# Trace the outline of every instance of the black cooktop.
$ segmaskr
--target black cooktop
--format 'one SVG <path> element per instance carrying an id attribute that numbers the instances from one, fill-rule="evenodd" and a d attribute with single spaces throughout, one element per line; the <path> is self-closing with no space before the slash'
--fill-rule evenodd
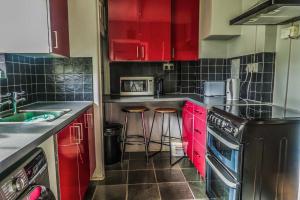
<path id="1" fill-rule="evenodd" d="M 224 106 L 215 106 L 214 108 L 224 111 L 233 115 L 240 118 L 250 120 L 264 120 L 283 119 L 300 119 L 300 111 L 298 111 L 290 109 L 286 109 L 282 107 L 271 105 L 228 105 Z"/>

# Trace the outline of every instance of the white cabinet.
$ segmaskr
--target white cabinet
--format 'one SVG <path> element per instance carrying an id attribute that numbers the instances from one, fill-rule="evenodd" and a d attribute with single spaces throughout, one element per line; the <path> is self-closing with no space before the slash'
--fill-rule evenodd
<path id="1" fill-rule="evenodd" d="M 233 26 L 229 25 L 229 21 L 233 18 L 240 14 L 242 10 L 242 0 L 201 0 L 200 9 L 201 7 L 200 28 L 201 38 L 207 40 L 227 40 L 240 35 L 241 33 L 241 26 Z"/>
<path id="2" fill-rule="evenodd" d="M 56 30 L 56 21 L 67 24 L 67 11 L 66 0 L 0 0 L 0 52 L 5 53 L 51 53 L 68 56 L 68 51 L 64 49 L 69 49 L 69 43 L 68 33 L 68 25 L 61 28 L 65 31 Z M 60 50 L 64 47 L 63 51 Z"/>

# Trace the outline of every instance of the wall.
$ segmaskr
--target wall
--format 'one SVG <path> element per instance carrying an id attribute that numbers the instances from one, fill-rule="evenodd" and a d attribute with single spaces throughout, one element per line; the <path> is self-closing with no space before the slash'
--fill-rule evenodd
<path id="1" fill-rule="evenodd" d="M 24 91 L 26 93 L 22 96 L 27 100 L 18 105 L 18 107 L 39 101 L 93 101 L 93 95 L 92 58 L 48 58 L 38 57 L 38 58 L 21 55 L 11 54 L 5 54 L 5 61 L 7 76 L 7 78 L 0 80 L 0 89 L 1 94 Z M 8 105 L 1 108 L 1 111 L 7 110 L 13 107 Z"/>
<path id="2" fill-rule="evenodd" d="M 68 0 L 69 18 L 70 46 L 70 52 L 72 57 L 92 57 L 93 61 L 93 81 L 94 103 L 94 107 L 95 123 L 96 155 L 96 160 L 97 166 L 93 178 L 98 179 L 104 179 L 104 174 L 103 151 L 102 134 L 103 129 L 102 127 L 103 121 L 102 96 L 102 92 L 101 69 L 101 51 L 100 37 L 99 39 L 100 34 L 99 19 L 98 20 L 99 13 L 99 9 L 98 0 L 88 0 L 84 1 L 80 0 Z"/>
<path id="3" fill-rule="evenodd" d="M 276 61 L 276 67 L 274 89 L 274 103 L 277 105 L 284 106 L 286 100 L 286 105 L 288 108 L 292 108 L 300 110 L 300 97 L 299 92 L 300 78 L 299 80 L 300 72 L 299 68 L 300 62 L 299 52 L 300 50 L 300 39 L 280 39 L 280 34 L 278 34 L 276 45 L 276 50 L 277 54 Z M 291 24 L 282 26 L 278 26 L 277 31 L 279 33 L 280 29 L 290 26 Z M 299 21 L 294 24 L 300 24 L 300 21 Z"/>

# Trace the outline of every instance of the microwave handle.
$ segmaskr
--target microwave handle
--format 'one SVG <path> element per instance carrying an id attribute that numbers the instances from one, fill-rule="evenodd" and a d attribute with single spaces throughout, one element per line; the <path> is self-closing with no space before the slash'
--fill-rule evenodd
<path id="1" fill-rule="evenodd" d="M 209 127 L 207 128 L 208 130 L 208 132 L 221 142 L 225 145 L 231 149 L 238 150 L 239 150 L 240 146 L 231 142 L 230 142 L 219 135 Z"/>
<path id="2" fill-rule="evenodd" d="M 206 156 L 206 162 L 217 175 L 228 187 L 235 189 L 237 189 L 238 185 L 238 184 L 229 180 L 224 176 L 222 172 L 218 170 L 216 166 L 211 162 L 208 156 Z"/>

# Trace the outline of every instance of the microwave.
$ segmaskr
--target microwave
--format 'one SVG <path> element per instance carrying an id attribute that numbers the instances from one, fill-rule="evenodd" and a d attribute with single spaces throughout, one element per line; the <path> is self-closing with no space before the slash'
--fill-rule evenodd
<path id="1" fill-rule="evenodd" d="M 123 96 L 149 96 L 154 95 L 154 77 L 120 77 L 120 95 Z"/>

